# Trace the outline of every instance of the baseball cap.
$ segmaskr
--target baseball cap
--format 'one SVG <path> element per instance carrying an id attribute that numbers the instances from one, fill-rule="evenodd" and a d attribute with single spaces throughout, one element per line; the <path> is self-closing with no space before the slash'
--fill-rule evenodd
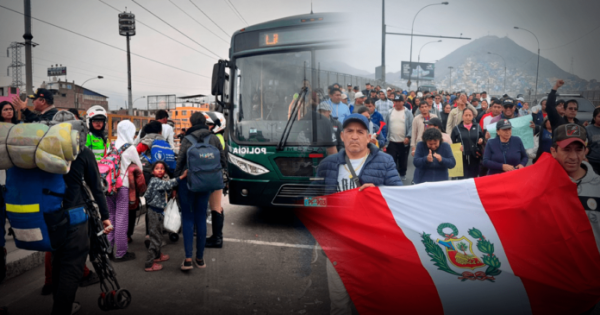
<path id="1" fill-rule="evenodd" d="M 553 134 L 553 143 L 563 148 L 574 142 L 581 142 L 585 147 L 585 142 L 587 138 L 587 134 L 586 129 L 581 126 L 577 124 L 566 124 L 558 126 L 554 131 Z"/>
<path id="2" fill-rule="evenodd" d="M 346 85 L 351 87 L 352 85 L 353 84 L 349 83 Z"/>
<path id="3" fill-rule="evenodd" d="M 519 97 L 518 96 L 517 101 L 524 102 L 525 101 L 523 97 Z"/>
<path id="4" fill-rule="evenodd" d="M 386 91 L 387 90 L 388 91 L 392 90 L 391 87 L 387 87 Z"/>
<path id="5" fill-rule="evenodd" d="M 325 102 L 322 102 L 318 105 L 317 110 L 331 111 L 331 108 L 329 104 Z"/>
<path id="6" fill-rule="evenodd" d="M 342 94 L 341 97 L 341 99 L 346 99 L 349 97 L 345 94 Z"/>
<path id="7" fill-rule="evenodd" d="M 512 99 L 508 98 L 506 99 L 502 102 L 502 106 L 505 107 L 510 106 L 514 106 L 514 101 Z"/>
<path id="8" fill-rule="evenodd" d="M 360 122 L 368 131 L 368 121 L 366 117 L 361 114 L 356 113 L 346 116 L 343 122 L 343 128 L 347 127 L 348 124 L 352 122 Z"/>
<path id="9" fill-rule="evenodd" d="M 501 130 L 510 129 L 513 127 L 508 119 L 500 119 L 496 124 L 496 130 Z"/>
<path id="10" fill-rule="evenodd" d="M 404 98 L 402 94 L 396 94 L 394 97 L 393 101 L 404 101 Z"/>
<path id="11" fill-rule="evenodd" d="M 48 103 L 51 104 L 53 103 L 53 94 L 49 91 L 45 89 L 41 88 L 39 88 L 34 95 L 30 95 L 27 97 L 34 100 L 40 97 L 42 97 L 47 100 Z"/>
<path id="12" fill-rule="evenodd" d="M 486 93 L 488 92 L 485 91 L 481 92 L 481 94 L 488 94 Z"/>
<path id="13" fill-rule="evenodd" d="M 359 92 L 355 93 L 355 99 L 357 98 L 361 98 L 365 97 L 363 93 L 362 92 Z"/>

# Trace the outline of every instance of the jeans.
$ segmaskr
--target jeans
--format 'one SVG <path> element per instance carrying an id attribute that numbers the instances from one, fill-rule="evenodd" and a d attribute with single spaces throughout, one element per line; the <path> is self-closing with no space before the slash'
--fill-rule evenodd
<path id="1" fill-rule="evenodd" d="M 71 314 L 73 304 L 80 281 L 84 273 L 84 267 L 90 248 L 90 241 L 88 233 L 88 225 L 86 221 L 85 223 L 69 228 L 69 230 L 65 244 L 55 251 L 52 255 L 52 265 L 53 305 L 52 314 Z"/>
<path id="2" fill-rule="evenodd" d="M 194 230 L 195 225 L 197 229 L 196 246 L 196 258 L 203 259 L 203 254 L 206 241 L 206 235 L 207 231 L 206 224 L 206 219 L 208 204 L 210 193 L 195 193 L 188 190 L 186 178 L 179 183 L 178 192 L 180 200 L 181 210 L 183 236 L 185 253 L 185 258 L 192 258 L 193 254 Z"/>
<path id="3" fill-rule="evenodd" d="M 408 156 L 411 151 L 409 146 L 405 146 L 403 142 L 395 143 L 397 142 L 389 142 L 387 149 L 387 153 L 392 156 L 397 167 L 398 172 L 400 176 L 406 176 L 407 170 L 407 166 Z"/>

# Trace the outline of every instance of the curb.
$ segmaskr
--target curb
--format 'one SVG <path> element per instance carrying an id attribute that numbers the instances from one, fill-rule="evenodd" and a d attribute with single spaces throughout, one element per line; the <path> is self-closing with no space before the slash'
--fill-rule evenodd
<path id="1" fill-rule="evenodd" d="M 10 252 L 7 257 L 7 271 L 6 280 L 16 277 L 22 274 L 43 264 L 45 257 L 45 252 L 41 252 L 22 250 L 15 250 L 17 251 Z"/>

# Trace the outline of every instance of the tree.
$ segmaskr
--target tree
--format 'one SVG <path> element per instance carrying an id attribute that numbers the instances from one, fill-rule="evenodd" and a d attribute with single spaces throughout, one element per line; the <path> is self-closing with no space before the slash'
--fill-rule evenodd
<path id="1" fill-rule="evenodd" d="M 464 255 L 467 256 L 466 250 L 468 249 L 468 246 L 463 242 L 459 243 L 458 242 L 457 246 L 460 251 L 463 251 Z"/>

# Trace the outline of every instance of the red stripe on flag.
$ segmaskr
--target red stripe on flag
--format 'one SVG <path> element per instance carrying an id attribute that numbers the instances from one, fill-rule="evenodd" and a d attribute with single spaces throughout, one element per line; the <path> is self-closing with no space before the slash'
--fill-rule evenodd
<path id="1" fill-rule="evenodd" d="M 443 314 L 443 308 L 434 283 L 429 274 L 422 265 L 414 245 L 404 234 L 396 222 L 385 200 L 377 188 L 369 188 L 361 192 L 356 189 L 333 195 L 328 197 L 328 208 L 304 208 L 297 211 L 298 216 L 323 248 L 330 260 L 337 263 L 336 269 L 357 309 L 360 314 L 396 314 L 401 312 L 408 314 Z"/>
<path id="2" fill-rule="evenodd" d="M 516 171 L 474 179 L 482 203 L 499 235 L 514 274 L 520 277 L 528 294 L 533 314 L 579 314 L 590 309 L 600 301 L 600 257 L 589 220 L 578 198 L 576 184 L 572 183 L 564 170 L 549 154 L 545 154 L 532 166 Z"/>

